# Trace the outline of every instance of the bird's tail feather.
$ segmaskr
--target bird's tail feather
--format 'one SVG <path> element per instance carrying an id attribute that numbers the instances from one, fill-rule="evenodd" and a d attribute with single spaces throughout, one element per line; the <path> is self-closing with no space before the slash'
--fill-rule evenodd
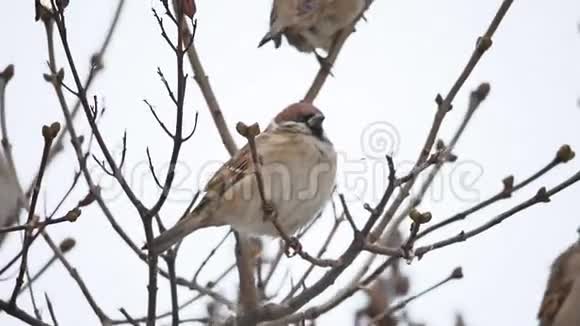
<path id="1" fill-rule="evenodd" d="M 203 220 L 196 216 L 192 216 L 190 215 L 180 221 L 175 225 L 158 236 L 159 237 L 154 238 L 150 246 L 147 244 L 142 248 L 148 250 L 150 254 L 157 255 L 161 254 L 189 234 L 202 227 L 209 226 Z"/>

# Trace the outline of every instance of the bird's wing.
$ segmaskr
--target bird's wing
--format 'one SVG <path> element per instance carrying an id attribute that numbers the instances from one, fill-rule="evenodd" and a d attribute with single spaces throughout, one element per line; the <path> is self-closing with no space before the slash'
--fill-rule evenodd
<path id="1" fill-rule="evenodd" d="M 573 282 L 567 282 L 565 283 L 553 288 L 548 287 L 545 293 L 537 316 L 540 321 L 542 326 L 547 326 L 552 324 L 552 322 L 562 306 L 570 292 Z"/>
<path id="2" fill-rule="evenodd" d="M 547 326 L 552 324 L 552 322 L 562 306 L 564 302 L 569 295 L 575 279 L 569 277 L 568 265 L 572 256 L 576 255 L 578 249 L 577 245 L 573 245 L 565 251 L 554 261 L 545 292 L 537 316 L 540 321 L 540 326 Z"/>
<path id="3" fill-rule="evenodd" d="M 241 149 L 231 158 L 221 166 L 208 182 L 205 188 L 205 191 L 213 193 L 219 196 L 223 195 L 227 189 L 228 189 L 237 182 L 250 173 L 251 159 L 248 144 Z"/>
<path id="4" fill-rule="evenodd" d="M 205 186 L 206 193 L 194 210 L 194 212 L 202 210 L 206 205 L 213 200 L 221 197 L 230 187 L 238 182 L 250 173 L 251 161 L 250 153 L 248 145 L 246 145 L 237 152 L 216 171 Z"/>

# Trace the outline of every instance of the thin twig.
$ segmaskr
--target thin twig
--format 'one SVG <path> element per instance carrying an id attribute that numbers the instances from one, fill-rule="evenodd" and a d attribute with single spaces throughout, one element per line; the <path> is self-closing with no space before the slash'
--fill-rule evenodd
<path id="1" fill-rule="evenodd" d="M 194 79 L 200 89 L 205 100 L 217 130 L 224 145 L 230 156 L 237 152 L 238 148 L 230 132 L 219 104 L 210 84 L 209 79 L 205 72 L 198 55 L 194 42 L 187 49 L 187 53 L 191 67 L 194 73 Z M 184 39 L 191 39 L 193 35 L 185 23 L 181 29 Z"/>
<path id="2" fill-rule="evenodd" d="M 71 136 L 73 147 L 81 171 L 88 185 L 90 193 L 94 196 L 101 210 L 115 231 L 135 254 L 143 261 L 147 262 L 147 257 L 131 239 L 115 219 L 113 215 L 100 194 L 98 185 L 96 186 L 86 165 L 86 158 L 82 151 L 80 142 L 73 124 L 73 120 L 59 83 L 53 81 L 52 84 L 56 94 L 66 122 L 67 131 Z M 56 64 L 54 52 L 54 46 L 52 29 L 50 23 L 46 25 L 49 60 L 49 67 L 52 75 L 56 77 Z M 183 282 L 178 282 L 178 285 L 190 288 L 210 296 L 226 305 L 233 305 L 229 301 L 220 295 L 196 284 L 191 283 L 184 280 Z M 159 268 L 159 274 L 166 278 L 169 277 L 167 272 Z"/>
<path id="3" fill-rule="evenodd" d="M 149 147 L 147 147 L 146 150 L 146 152 L 148 160 L 149 168 L 156 184 L 160 189 L 163 189 L 163 187 L 156 174 L 155 171 L 152 161 L 149 149 Z"/>
<path id="4" fill-rule="evenodd" d="M 27 288 L 41 277 L 58 259 L 57 255 L 53 255 L 40 269 L 40 270 L 29 279 L 23 286 L 19 294 L 23 293 Z M 59 247 L 63 255 L 67 253 L 75 247 L 76 241 L 71 238 L 67 238 L 60 243 Z"/>
<path id="5" fill-rule="evenodd" d="M 525 201 L 498 215 L 490 220 L 486 223 L 474 229 L 467 232 L 462 231 L 457 235 L 444 240 L 433 243 L 416 249 L 415 254 L 419 259 L 429 252 L 438 249 L 448 246 L 452 244 L 465 241 L 497 225 L 512 216 L 530 207 L 540 203 L 545 203 L 550 201 L 550 197 L 572 185 L 580 180 L 580 171 L 579 171 L 566 180 L 549 190 L 544 187 L 540 188 L 534 196 Z"/>
<path id="6" fill-rule="evenodd" d="M 181 37 L 181 32 L 177 36 L 177 49 L 176 53 L 177 69 L 177 102 L 175 134 L 169 168 L 163 185 L 163 189 L 157 201 L 150 209 L 146 209 L 139 199 L 137 198 L 120 171 L 104 141 L 100 131 L 94 120 L 94 116 L 86 96 L 86 91 L 80 82 L 67 37 L 66 24 L 63 11 L 60 7 L 55 16 L 55 21 L 69 66 L 73 76 L 82 106 L 92 131 L 101 150 L 117 181 L 131 202 L 138 211 L 143 223 L 146 240 L 149 245 L 154 237 L 152 225 L 153 218 L 159 211 L 165 202 L 174 179 L 176 164 L 183 141 L 182 137 L 183 109 L 186 81 L 183 71 L 183 57 Z M 149 270 L 148 301 L 148 326 L 155 325 L 155 319 L 157 284 L 157 256 L 148 254 L 147 259 Z M 178 30 L 181 30 L 182 20 L 178 20 Z M 53 10 L 56 8 L 53 2 Z"/>
<path id="7" fill-rule="evenodd" d="M 421 202 L 425 194 L 440 171 L 444 163 L 449 162 L 449 157 L 453 155 L 452 153 L 463 134 L 476 111 L 487 97 L 490 91 L 490 85 L 487 83 L 481 83 L 479 87 L 472 91 L 469 98 L 469 104 L 463 119 L 451 139 L 448 145 L 446 146 L 441 142 L 437 144 L 442 146 L 441 152 L 434 165 L 420 185 L 418 193 L 410 200 L 405 208 L 399 214 L 391 224 L 388 233 L 398 227 L 413 208 L 417 207 Z"/>
<path id="8" fill-rule="evenodd" d="M 30 226 L 37 217 L 35 217 L 35 211 L 42 182 L 46 166 L 47 158 L 53 141 L 57 135 L 60 129 L 60 125 L 58 123 L 54 123 L 50 126 L 43 126 L 42 133 L 44 140 L 44 146 L 37 179 L 32 196 L 29 212 L 26 224 Z M 28 251 L 32 237 L 32 228 L 28 227 L 26 230 L 23 242 L 22 256 L 19 274 L 18 274 L 14 288 L 11 295 L 10 304 L 14 308 L 18 294 L 23 283 L 23 279 L 27 266 Z"/>
<path id="9" fill-rule="evenodd" d="M 373 317 L 370 324 L 374 324 L 381 320 L 385 317 L 391 315 L 395 312 L 404 308 L 411 302 L 419 298 L 440 287 L 453 280 L 464 278 L 461 267 L 456 267 L 453 271 L 448 277 L 434 285 L 426 289 L 415 295 L 411 296 L 392 306 L 388 308 L 383 312 Z"/>
<path id="10" fill-rule="evenodd" d="M 274 257 L 267 275 L 262 285 L 264 289 L 261 290 L 264 292 L 276 271 L 278 267 L 282 257 L 285 251 L 284 243 L 282 239 L 278 249 L 278 250 Z M 313 220 L 298 233 L 296 237 L 300 240 L 319 220 L 322 215 L 321 211 Z"/>
<path id="11" fill-rule="evenodd" d="M 328 247 L 336 234 L 341 224 L 344 220 L 344 218 L 339 218 L 334 221 L 333 225 L 321 247 L 317 253 L 316 256 L 317 259 L 320 259 L 325 252 L 327 251 Z M 292 297 L 300 288 L 299 284 L 304 284 L 305 282 L 312 272 L 314 270 L 315 264 L 310 264 L 310 265 L 300 278 L 297 283 L 290 291 L 286 296 L 285 299 L 286 300 Z"/>
<path id="12" fill-rule="evenodd" d="M 551 160 L 550 162 L 527 178 L 516 184 L 513 184 L 513 177 L 508 177 L 503 180 L 503 187 L 498 193 L 463 211 L 455 214 L 441 221 L 426 228 L 417 235 L 417 239 L 420 239 L 433 232 L 446 226 L 465 219 L 469 216 L 503 199 L 510 198 L 513 193 L 521 189 L 532 182 L 538 179 L 560 164 L 560 162 L 556 160 Z"/>
<path id="13" fill-rule="evenodd" d="M 127 319 L 125 320 L 113 320 L 111 324 L 116 325 L 138 322 L 144 322 L 148 320 L 146 316 L 139 318 L 129 318 L 124 314 Z M 187 300 L 179 305 L 178 309 L 181 310 L 197 301 L 205 296 L 207 294 L 201 293 Z M 212 287 L 216 284 L 220 282 L 236 265 L 231 265 L 233 266 L 225 270 L 216 280 L 208 283 L 212 283 L 207 287 Z M 157 316 L 156 317 L 157 320 L 171 316 L 173 312 L 172 309 L 168 311 Z M 233 309 L 235 305 L 229 304 L 225 304 L 229 309 Z M 179 282 L 179 279 L 176 281 Z"/>
<path id="14" fill-rule="evenodd" d="M 165 87 L 168 93 L 168 94 L 176 106 L 177 104 L 177 100 L 163 73 L 160 67 L 157 68 L 157 73 Z"/>
<path id="15" fill-rule="evenodd" d="M 8 314 L 32 326 L 52 326 L 47 324 L 42 321 L 37 319 L 33 316 L 15 306 L 13 307 L 8 303 L 0 299 L 0 310 L 4 310 Z"/>
<path id="16" fill-rule="evenodd" d="M 150 111 L 158 123 L 168 136 L 172 139 L 176 138 L 175 137 L 168 129 L 162 121 L 161 121 L 152 105 L 146 100 L 143 100 L 145 104 L 149 107 Z"/>
<path id="17" fill-rule="evenodd" d="M 174 52 L 177 53 L 178 51 L 176 47 L 172 42 L 166 32 L 165 29 L 162 18 L 159 16 L 154 8 L 152 8 L 152 11 L 155 18 L 158 23 L 161 33 L 162 36 L 167 43 Z"/>
<path id="18" fill-rule="evenodd" d="M 479 37 L 475 48 L 470 58 L 464 68 L 447 94 L 444 98 L 438 94 L 436 98 L 437 110 L 430 130 L 414 166 L 415 167 L 422 165 L 428 158 L 437 136 L 445 116 L 451 110 L 453 101 L 467 79 L 471 74 L 482 57 L 492 45 L 492 38 L 502 20 L 513 2 L 513 0 L 504 0 L 495 15 L 482 37 Z M 380 236 L 395 214 L 409 193 L 416 181 L 416 177 L 410 180 L 405 184 L 380 221 L 371 234 L 371 242 L 376 241 Z"/>
<path id="19" fill-rule="evenodd" d="M 373 243 L 367 242 L 366 244 L 365 242 L 364 250 L 368 251 L 372 253 L 387 256 L 400 258 L 405 256 L 405 253 L 399 248 L 392 248 L 379 245 L 375 243 Z"/>
<path id="20" fill-rule="evenodd" d="M 12 260 L 3 267 L 0 271 L 0 275 L 1 275 L 9 269 L 23 254 L 23 250 L 20 250 L 19 253 L 14 256 Z M 80 209 L 76 208 L 67 213 L 69 219 L 73 219 L 77 218 L 80 214 Z M 45 229 L 46 225 L 41 225 L 38 229 L 37 233 L 32 236 L 30 240 L 30 245 L 35 241 L 44 229 Z M 45 221 L 49 222 L 52 218 L 52 214 L 51 216 L 47 217 Z"/>
<path id="21" fill-rule="evenodd" d="M 127 319 L 127 323 L 129 323 L 134 326 L 139 326 L 139 323 L 133 319 L 130 315 L 124 308 L 120 308 L 119 310 Z M 115 323 L 113 322 L 112 324 L 114 325 Z M 144 321 L 146 318 L 145 316 Z"/>
<path id="22" fill-rule="evenodd" d="M 360 284 L 356 283 L 354 286 L 350 286 L 342 290 L 332 298 L 326 302 L 320 305 L 311 307 L 301 312 L 297 312 L 275 321 L 264 323 L 263 326 L 285 325 L 283 324 L 299 323 L 308 320 L 315 320 L 319 316 L 328 312 L 335 308 L 360 290 L 366 287 L 388 267 L 392 265 L 397 260 L 391 256 L 387 261 L 377 268 L 377 270 L 373 273 L 374 277 L 366 280 Z"/>
<path id="23" fill-rule="evenodd" d="M 45 220 L 38 222 L 29 224 L 25 224 L 8 227 L 2 228 L 0 228 L 0 233 L 4 233 L 25 230 L 30 229 L 34 229 L 64 222 L 75 222 L 69 218 L 69 217 L 65 215 L 65 216 L 58 218 L 49 220 Z"/>
<path id="24" fill-rule="evenodd" d="M 95 197 L 97 202 L 103 213 L 115 231 L 123 240 L 128 246 L 134 252 L 142 259 L 146 257 L 135 243 L 130 238 L 116 220 L 100 194 L 96 185 L 87 167 L 85 156 L 81 147 L 77 133 L 74 126 L 73 116 L 66 101 L 60 85 L 54 76 L 50 81 L 55 92 L 66 122 L 65 124 L 67 131 L 70 136 L 73 147 L 79 166 L 81 172 L 88 186 L 90 193 Z M 50 22 L 45 24 L 49 62 L 50 73 L 56 77 L 57 72 L 55 55 L 52 24 Z"/>
<path id="25" fill-rule="evenodd" d="M 54 326 L 58 326 L 58 324 L 54 310 L 52 303 L 46 292 L 45 293 L 45 298 L 47 305 L 51 317 L 52 323 L 53 321 Z"/>
<path id="26" fill-rule="evenodd" d="M 366 11 L 375 0 L 366 0 L 366 6 L 352 24 L 344 28 L 337 36 L 328 54 L 324 60 L 325 64 L 321 66 L 316 76 L 308 90 L 303 100 L 305 102 L 312 103 L 322 88 L 330 72 L 329 67 L 333 66 L 340 52 L 340 51 L 347 39 L 354 30 L 354 28 L 357 23 L 363 16 Z"/>
<path id="27" fill-rule="evenodd" d="M 224 244 L 228 237 L 232 234 L 233 230 L 229 230 L 219 242 L 214 247 L 202 262 L 196 271 L 193 277 L 192 282 L 196 282 L 200 273 L 209 261 L 215 254 L 220 247 Z"/>
<path id="28" fill-rule="evenodd" d="M 176 253 L 172 250 L 168 250 L 170 251 L 164 256 L 164 258 L 168 267 L 169 278 L 171 298 L 171 304 L 172 326 L 177 326 L 180 324 L 179 315 L 179 309 L 177 289 L 176 279 L 175 262 L 175 257 Z"/>
<path id="29" fill-rule="evenodd" d="M 112 19 L 107 30 L 105 37 L 98 50 L 91 57 L 90 62 L 89 73 L 84 83 L 84 89 L 86 90 L 90 89 L 92 83 L 100 72 L 104 69 L 103 59 L 118 25 L 119 20 L 125 4 L 125 0 L 119 0 Z M 61 133 L 54 143 L 46 165 L 49 166 L 57 155 L 62 152 L 64 148 L 63 144 L 66 133 Z M 76 102 L 73 106 L 71 112 L 71 120 L 74 120 L 80 109 L 80 101 L 78 97 Z M 31 192 L 33 185 L 32 183 L 28 188 L 26 194 L 32 193 Z M 68 130 L 68 125 L 64 127 Z"/>
<path id="30" fill-rule="evenodd" d="M 97 125 L 90 105 L 87 98 L 87 94 L 81 82 L 73 57 L 71 48 L 68 42 L 68 38 L 65 17 L 62 8 L 52 7 L 55 13 L 54 18 L 69 67 L 71 71 L 77 91 L 80 102 L 95 138 L 100 149 L 104 156 L 107 163 L 111 169 L 113 175 L 130 201 L 141 214 L 147 210 L 137 197 L 123 176 L 121 171 L 105 142 L 100 130 Z M 60 87 L 63 84 L 59 81 Z M 98 109 L 94 106 L 94 110 Z"/>
<path id="31" fill-rule="evenodd" d="M 107 325 L 111 320 L 103 311 L 96 302 L 93 297 L 88 288 L 81 277 L 76 269 L 69 263 L 67 259 L 63 254 L 58 246 L 54 242 L 50 236 L 46 231 L 42 231 L 42 236 L 53 252 L 58 258 L 70 275 L 75 281 L 95 314 L 103 325 Z"/>
<path id="32" fill-rule="evenodd" d="M 194 121 L 194 125 L 191 132 L 185 137 L 183 139 L 184 142 L 186 142 L 194 135 L 196 130 L 197 130 L 198 117 L 198 113 L 196 110 Z"/>
<path id="33" fill-rule="evenodd" d="M 35 297 L 33 288 L 29 271 L 28 267 L 27 266 L 25 273 L 27 281 L 29 285 L 29 291 L 31 302 L 35 315 L 38 319 L 42 320 L 42 318 L 40 312 L 36 303 L 36 299 Z"/>

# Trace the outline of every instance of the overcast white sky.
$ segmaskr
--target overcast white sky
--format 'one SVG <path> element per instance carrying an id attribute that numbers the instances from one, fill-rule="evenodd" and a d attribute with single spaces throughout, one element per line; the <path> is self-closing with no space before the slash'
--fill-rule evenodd
<path id="1" fill-rule="evenodd" d="M 434 95 L 448 90 L 468 59 L 477 37 L 484 31 L 501 2 L 449 0 L 431 1 L 397 1 L 377 0 L 349 40 L 315 105 L 325 112 L 327 132 L 342 155 L 338 182 L 360 223 L 364 223 L 363 202 L 373 202 L 381 192 L 382 176 L 375 171 L 384 167 L 376 158 L 391 150 L 397 163 L 404 165 L 415 158 L 429 128 L 435 108 Z M 445 171 L 421 208 L 432 211 L 435 222 L 498 191 L 505 176 L 526 177 L 550 160 L 561 143 L 580 148 L 578 97 L 580 93 L 580 2 L 574 0 L 546 1 L 516 1 L 495 36 L 493 46 L 465 85 L 443 127 L 442 136 L 448 138 L 464 114 L 469 91 L 485 80 L 492 84 L 491 93 L 458 146 L 459 163 Z M 414 302 L 410 309 L 415 319 L 426 321 L 429 326 L 450 326 L 456 312 L 463 312 L 469 325 L 533 325 L 551 261 L 575 239 L 580 220 L 577 207 L 580 186 L 573 186 L 547 204 L 531 208 L 477 238 L 431 254 L 405 268 L 412 277 L 412 292 L 419 291 L 446 276 L 457 265 L 463 266 L 466 277 Z M 267 28 L 271 0 L 248 1 L 198 0 L 197 48 L 228 123 L 257 121 L 264 127 L 277 111 L 302 97 L 317 70 L 317 61 L 286 46 L 255 48 Z M 170 142 L 141 102 L 145 98 L 157 106 L 161 117 L 171 125 L 174 109 L 155 73 L 159 65 L 172 83 L 175 64 L 150 11 L 157 1 L 127 1 L 122 20 L 105 59 L 106 69 L 91 90 L 108 109 L 101 126 L 111 147 L 119 150 L 124 129 L 128 131 L 127 176 L 147 204 L 155 199 L 158 191 L 147 171 L 145 148 L 149 146 L 159 171 L 168 162 Z M 63 118 L 52 89 L 43 79 L 47 60 L 44 30 L 40 23 L 34 23 L 33 0 L 5 3 L 0 28 L 0 67 L 15 63 L 16 73 L 7 92 L 8 125 L 20 177 L 27 184 L 37 169 L 42 147 L 40 126 Z M 116 319 L 121 306 L 137 317 L 146 312 L 146 268 L 115 234 L 97 206 L 85 210 L 78 222 L 50 228 L 55 239 L 74 236 L 79 244 L 69 256 L 101 306 Z M 177 178 L 179 187 L 162 213 L 168 224 L 173 223 L 207 174 L 227 157 L 200 93 L 190 78 L 187 95 L 187 128 L 192 126 L 193 111 L 199 111 L 198 134 L 183 148 Z M 88 60 L 102 39 L 117 0 L 72 2 L 67 12 L 70 43 L 81 72 L 86 75 Z M 98 322 L 79 290 L 59 264 L 34 286 L 38 296 L 45 291 L 50 295 L 61 325 L 92 325 Z M 558 168 L 519 194 L 430 239 L 435 240 L 475 226 L 533 194 L 542 185 L 551 186 L 573 174 L 580 166 L 576 161 Z M 40 210 L 45 204 L 51 210 L 71 182 L 77 161 L 69 148 L 53 165 L 46 176 Z M 140 218 L 113 182 L 94 167 L 117 219 L 138 244 L 144 240 Z M 226 230 L 200 231 L 184 243 L 178 268 L 180 275 L 189 275 Z M 358 295 L 319 320 L 320 325 L 344 324 L 353 318 L 353 311 L 364 305 L 363 295 Z M 201 277 L 208 281 L 232 260 L 231 240 Z M 30 266 L 34 272 L 50 255 L 49 249 L 39 240 L 30 251 Z M 328 215 L 304 245 L 313 252 L 332 220 Z M 6 262 L 19 247 L 17 236 L 12 235 L 0 252 L 0 262 Z M 160 313 L 170 306 L 167 283 L 160 279 Z M 386 135 L 389 140 L 383 148 L 369 144 L 368 136 Z M 283 263 L 297 275 L 306 266 L 296 258 Z M 0 282 L 0 295 L 6 299 L 13 285 L 13 280 Z M 367 190 L 352 187 L 359 176 L 370 181 Z M 218 289 L 231 296 L 234 276 Z M 345 227 L 336 243 L 348 242 L 352 233 Z M 204 310 L 199 306 L 183 314 L 198 317 Z M 331 294 L 348 280 L 348 273 L 331 288 Z M 1 325 L 21 325 L 1 314 Z M 70 207 L 85 194 L 81 189 L 68 203 Z M 20 305 L 30 309 L 28 296 L 21 296 Z M 337 246 L 328 255 L 334 255 L 343 247 Z M 88 131 L 83 121 L 78 130 Z M 182 300 L 192 295 L 183 290 Z"/>

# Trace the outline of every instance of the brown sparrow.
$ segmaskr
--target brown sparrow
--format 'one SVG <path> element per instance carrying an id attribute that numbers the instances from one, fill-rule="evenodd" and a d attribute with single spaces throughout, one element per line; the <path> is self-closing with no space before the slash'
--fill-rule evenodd
<path id="1" fill-rule="evenodd" d="M 289 236 L 309 221 L 319 212 L 330 197 L 335 183 L 337 155 L 331 142 L 327 139 L 322 127 L 324 115 L 310 103 L 296 103 L 287 107 L 276 116 L 265 131 L 255 138 L 256 149 L 261 166 L 265 196 L 275 209 L 278 223 Z M 152 245 L 149 249 L 151 254 L 160 254 L 189 234 L 198 229 L 213 226 L 229 225 L 238 232 L 250 235 L 259 235 L 278 236 L 279 234 L 272 222 L 264 219 L 263 202 L 259 194 L 257 182 L 250 149 L 247 145 L 240 150 L 215 173 L 206 186 L 206 193 L 194 210 L 175 225 L 153 240 Z"/>
<path id="2" fill-rule="evenodd" d="M 270 41 L 274 42 L 276 49 L 281 45 L 281 35 L 285 36 L 289 44 L 293 46 L 300 51 L 309 53 L 314 52 L 320 60 L 321 56 L 316 53 L 316 49 L 322 49 L 328 52 L 339 32 L 353 22 L 365 8 L 368 0 L 273 0 L 270 18 L 270 28 L 260 42 L 259 47 Z"/>
<path id="3" fill-rule="evenodd" d="M 538 314 L 538 318 L 540 321 L 540 326 L 576 326 L 580 325 L 580 240 L 561 254 L 553 263 L 545 292 Z"/>

